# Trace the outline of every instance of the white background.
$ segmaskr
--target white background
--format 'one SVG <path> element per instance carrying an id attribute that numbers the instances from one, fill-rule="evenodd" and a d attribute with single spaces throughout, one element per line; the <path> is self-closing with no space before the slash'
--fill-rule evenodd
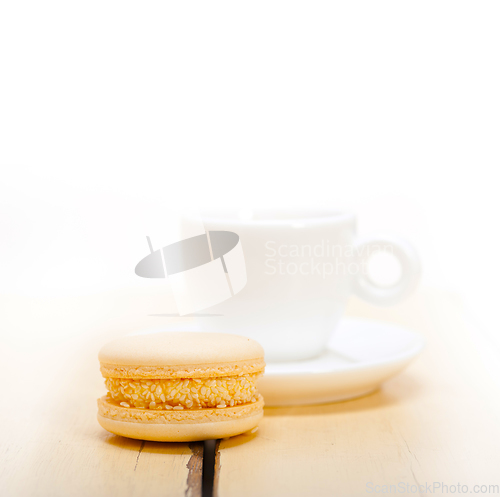
<path id="1" fill-rule="evenodd" d="M 497 309 L 499 271 L 498 242 L 500 131 L 500 6 L 499 2 L 304 2 L 134 2 L 81 1 L 0 3 L 0 293 L 40 296 L 78 295 L 152 283 L 134 276 L 133 267 L 148 251 L 145 235 L 159 232 L 181 206 L 220 207 L 344 207 L 358 210 L 360 235 L 382 230 L 401 234 L 419 247 L 424 269 L 422 284 L 457 291 L 486 328 L 499 335 Z"/>

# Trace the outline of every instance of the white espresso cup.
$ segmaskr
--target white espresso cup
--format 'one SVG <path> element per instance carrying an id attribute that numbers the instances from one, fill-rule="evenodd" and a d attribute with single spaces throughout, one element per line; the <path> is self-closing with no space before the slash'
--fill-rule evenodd
<path id="1" fill-rule="evenodd" d="M 343 314 L 348 298 L 354 294 L 373 304 L 382 306 L 395 304 L 414 290 L 420 276 L 420 264 L 415 250 L 407 241 L 389 236 L 374 236 L 358 239 L 356 233 L 356 218 L 353 213 L 326 211 L 256 211 L 249 213 L 213 212 L 202 215 L 206 231 L 230 231 L 239 235 L 246 267 L 247 282 L 243 289 L 228 299 L 208 309 L 205 314 L 198 317 L 201 330 L 241 334 L 257 340 L 264 347 L 267 361 L 273 362 L 292 361 L 313 358 L 325 351 L 329 340 Z M 381 251 L 389 252 L 399 260 L 401 267 L 401 278 L 391 286 L 380 286 L 370 279 L 367 268 L 370 256 Z"/>

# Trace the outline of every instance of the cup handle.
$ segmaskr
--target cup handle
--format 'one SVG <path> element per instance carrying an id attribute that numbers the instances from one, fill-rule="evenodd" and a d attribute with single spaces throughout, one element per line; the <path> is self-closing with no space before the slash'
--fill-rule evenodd
<path id="1" fill-rule="evenodd" d="M 358 263 L 361 269 L 355 278 L 353 291 L 359 297 L 373 304 L 381 306 L 388 306 L 398 303 L 412 293 L 419 281 L 421 272 L 421 266 L 417 252 L 409 242 L 393 236 L 375 236 L 359 240 L 355 246 Z M 370 256 L 381 251 L 390 253 L 398 259 L 401 265 L 401 275 L 399 280 L 391 286 L 381 286 L 372 281 L 366 271 L 368 261 Z"/>

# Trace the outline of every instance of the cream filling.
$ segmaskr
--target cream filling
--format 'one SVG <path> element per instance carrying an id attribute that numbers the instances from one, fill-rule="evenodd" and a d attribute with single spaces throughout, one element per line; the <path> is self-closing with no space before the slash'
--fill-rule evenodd
<path id="1" fill-rule="evenodd" d="M 106 378 L 105 382 L 109 397 L 124 407 L 132 407 L 146 409 L 195 409 L 234 406 L 257 401 L 258 397 L 256 382 L 261 373 L 255 373 L 238 376 L 232 376 L 212 378 L 141 379 Z"/>

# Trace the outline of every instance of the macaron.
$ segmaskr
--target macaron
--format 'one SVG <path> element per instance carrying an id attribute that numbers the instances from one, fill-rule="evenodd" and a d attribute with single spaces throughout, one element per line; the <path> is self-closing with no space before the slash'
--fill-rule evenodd
<path id="1" fill-rule="evenodd" d="M 161 332 L 123 337 L 107 343 L 99 352 L 100 367 L 108 393 L 98 400 L 98 421 L 103 428 L 114 434 L 141 440 L 181 442 L 224 438 L 240 434 L 254 429 L 263 415 L 264 398 L 257 392 L 256 380 L 263 374 L 265 366 L 263 349 L 255 340 L 232 334 L 184 332 Z"/>

